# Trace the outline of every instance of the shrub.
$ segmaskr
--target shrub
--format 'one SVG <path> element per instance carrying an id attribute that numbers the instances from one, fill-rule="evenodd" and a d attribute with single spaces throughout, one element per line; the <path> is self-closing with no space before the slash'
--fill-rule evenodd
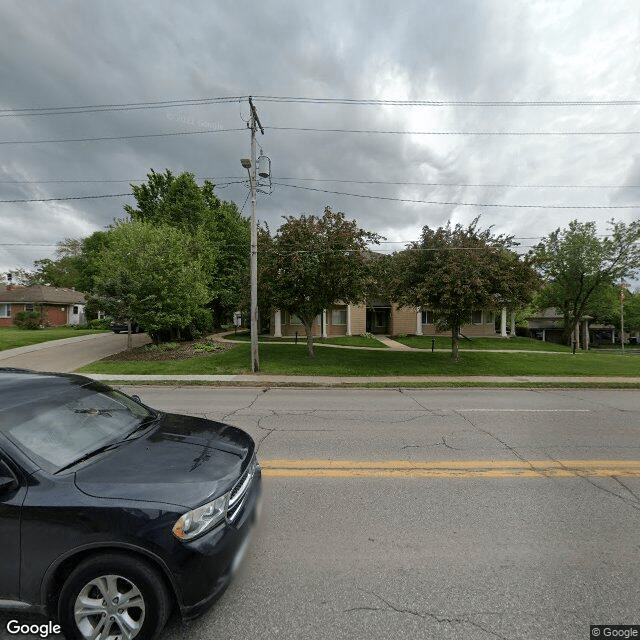
<path id="1" fill-rule="evenodd" d="M 34 311 L 19 311 L 14 318 L 14 324 L 23 329 L 31 329 L 33 330 L 41 328 L 41 317 L 39 313 Z"/>
<path id="2" fill-rule="evenodd" d="M 110 321 L 103 319 L 96 319 L 89 321 L 87 325 L 89 329 L 95 329 L 93 330 L 102 329 L 106 329 L 106 330 L 110 329 Z"/>
<path id="3" fill-rule="evenodd" d="M 212 352 L 221 350 L 223 347 L 218 344 L 210 342 L 203 343 L 198 343 L 194 345 L 194 350 L 198 352 Z"/>
<path id="4" fill-rule="evenodd" d="M 165 342 L 163 343 L 155 344 L 155 343 L 144 345 L 142 348 L 143 351 L 155 352 L 156 351 L 170 351 L 178 349 L 180 346 L 180 344 L 175 342 Z"/>

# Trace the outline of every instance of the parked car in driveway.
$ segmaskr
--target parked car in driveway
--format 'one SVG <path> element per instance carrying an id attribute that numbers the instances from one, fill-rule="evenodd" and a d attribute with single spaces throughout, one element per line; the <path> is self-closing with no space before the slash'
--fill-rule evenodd
<path id="1" fill-rule="evenodd" d="M 110 323 L 111 330 L 115 333 L 128 332 L 128 322 L 120 322 L 114 321 Z M 144 332 L 144 329 L 138 324 L 132 321 L 131 326 L 131 333 L 139 333 Z"/>
<path id="2" fill-rule="evenodd" d="M 81 376 L 0 368 L 0 607 L 36 610 L 58 620 L 67 639 L 120 638 L 147 640 L 158 634 L 174 606 L 185 620 L 199 614 L 224 591 L 246 548 L 259 503 L 261 474 L 252 437 L 230 425 L 197 418 L 159 412 L 116 390 Z"/>

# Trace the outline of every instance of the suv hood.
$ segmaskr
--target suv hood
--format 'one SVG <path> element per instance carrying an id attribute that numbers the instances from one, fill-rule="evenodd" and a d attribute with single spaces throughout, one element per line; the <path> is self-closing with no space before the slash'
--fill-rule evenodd
<path id="1" fill-rule="evenodd" d="M 106 452 L 75 473 L 75 484 L 84 493 L 95 497 L 124 499 L 172 504 L 190 509 L 231 489 L 248 463 L 254 449 L 253 439 L 241 430 L 226 424 L 198 418 L 173 414 L 161 414 L 154 426 L 142 436 L 123 443 L 115 449 Z"/>

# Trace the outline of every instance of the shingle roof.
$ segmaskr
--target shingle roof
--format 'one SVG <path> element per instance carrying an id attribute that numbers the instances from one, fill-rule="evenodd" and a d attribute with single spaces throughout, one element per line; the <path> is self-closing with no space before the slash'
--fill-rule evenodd
<path id="1" fill-rule="evenodd" d="M 86 301 L 83 293 L 71 289 L 51 287 L 44 285 L 34 285 L 26 287 L 17 287 L 2 291 L 0 288 L 0 302 L 7 303 L 41 303 L 64 304 L 85 304 Z"/>

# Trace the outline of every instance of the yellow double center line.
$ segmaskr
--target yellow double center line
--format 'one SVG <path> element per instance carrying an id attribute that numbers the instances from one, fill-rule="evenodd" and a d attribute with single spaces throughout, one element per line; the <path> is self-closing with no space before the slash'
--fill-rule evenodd
<path id="1" fill-rule="evenodd" d="M 365 460 L 291 459 L 266 459 L 261 461 L 263 476 L 269 478 L 470 478 L 536 478 L 605 477 L 640 477 L 640 460 L 448 460 L 426 461 L 388 460 L 377 461 Z"/>

